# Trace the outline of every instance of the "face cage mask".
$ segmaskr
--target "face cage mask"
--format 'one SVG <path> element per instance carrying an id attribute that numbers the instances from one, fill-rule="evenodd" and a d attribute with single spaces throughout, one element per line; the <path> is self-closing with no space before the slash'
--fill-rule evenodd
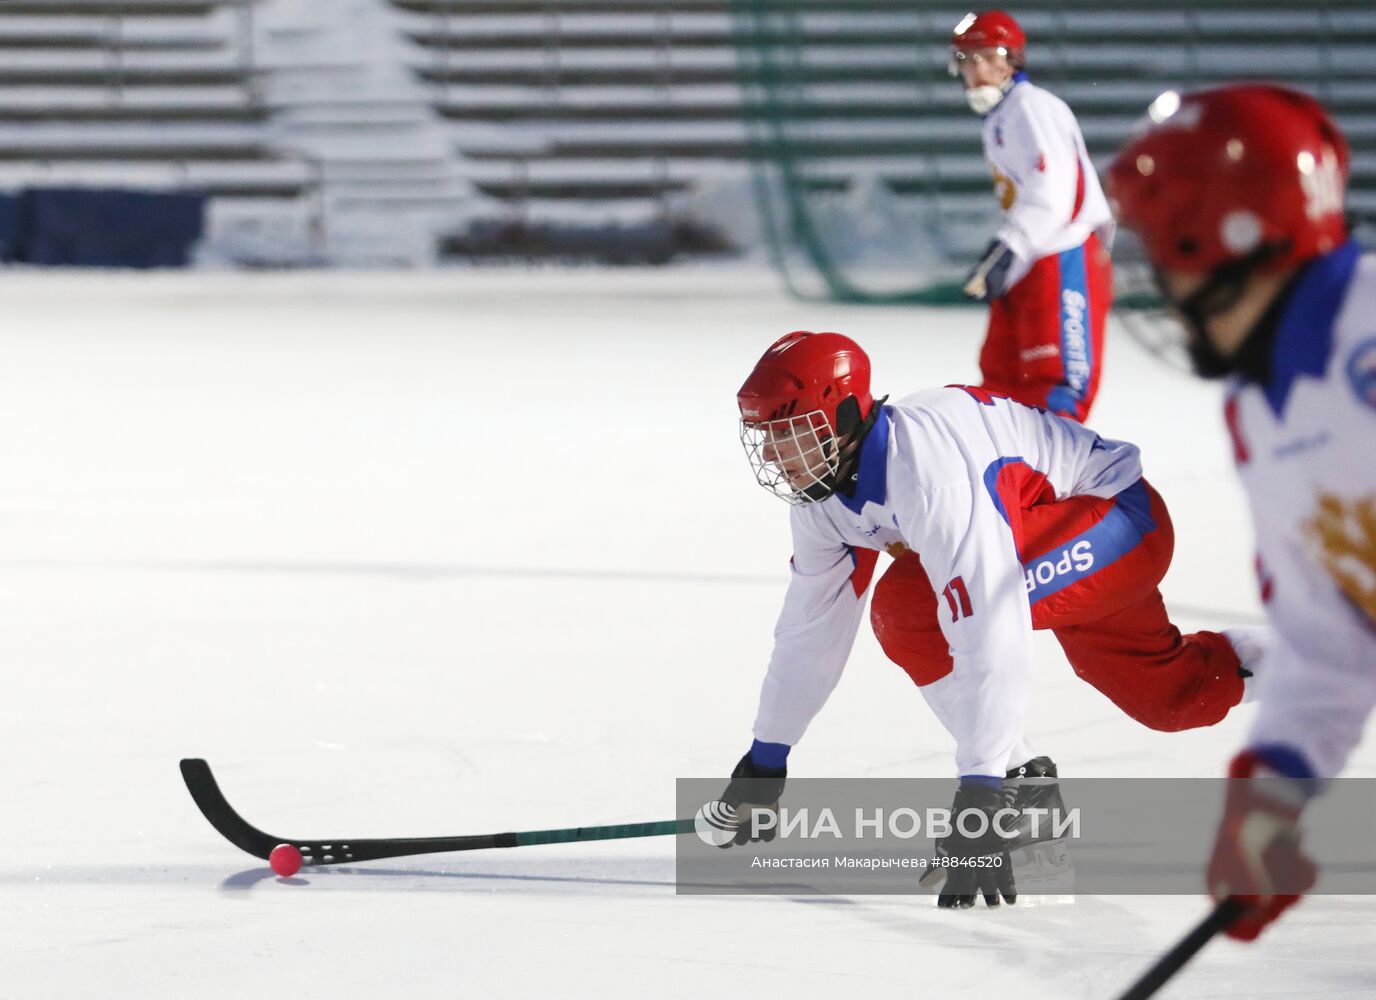
<path id="1" fill-rule="evenodd" d="M 802 415 L 753 424 L 742 421 L 740 427 L 741 441 L 759 485 L 794 506 L 825 500 L 835 491 L 838 476 L 839 460 L 834 431 L 824 411 L 816 410 Z"/>
<path id="2" fill-rule="evenodd" d="M 977 64 L 987 61 L 988 57 L 983 54 L 984 51 L 989 51 L 1008 59 L 1009 51 L 1005 46 L 990 46 L 988 50 L 977 50 L 967 51 L 959 49 L 952 49 L 948 65 L 948 73 L 953 78 L 961 78 L 961 66 L 967 62 Z"/>
<path id="3" fill-rule="evenodd" d="M 1011 76 L 1001 85 L 989 84 L 966 89 L 965 96 L 968 105 L 976 114 L 983 115 L 987 114 L 997 106 L 1014 84 Z M 948 71 L 953 78 L 962 78 L 961 65 L 967 62 L 980 63 L 988 58 L 979 51 L 966 52 L 955 48 L 948 64 Z M 1007 59 L 1009 50 L 999 45 L 992 50 Z"/>

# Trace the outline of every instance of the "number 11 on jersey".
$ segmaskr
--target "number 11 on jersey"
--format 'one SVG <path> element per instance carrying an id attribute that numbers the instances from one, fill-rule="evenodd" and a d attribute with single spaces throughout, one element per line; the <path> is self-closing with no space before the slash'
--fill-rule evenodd
<path id="1" fill-rule="evenodd" d="M 944 596 L 952 614 L 952 622 L 957 622 L 960 618 L 972 616 L 973 611 L 970 598 L 962 576 L 957 576 L 948 583 L 943 592 Z"/>

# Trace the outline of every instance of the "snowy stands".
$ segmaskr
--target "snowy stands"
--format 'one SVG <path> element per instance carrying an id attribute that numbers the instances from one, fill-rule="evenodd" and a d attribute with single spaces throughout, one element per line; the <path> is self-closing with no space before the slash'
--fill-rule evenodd
<path id="1" fill-rule="evenodd" d="M 677 197 L 726 177 L 743 178 L 749 139 L 741 117 L 729 12 L 720 0 L 589 2 L 578 0 L 563 3 L 421 0 L 395 0 L 410 45 L 408 64 L 429 89 L 434 106 L 449 124 L 451 140 L 463 156 L 462 174 L 495 203 L 510 225 L 490 240 L 480 225 L 460 251 L 500 253 L 502 239 L 514 241 L 530 252 L 567 253 L 605 255 L 624 243 L 636 259 L 659 259 L 701 238 L 670 225 Z"/>
<path id="2" fill-rule="evenodd" d="M 738 81 L 753 85 L 767 59 L 798 59 L 808 68 L 806 93 L 750 113 L 780 117 L 792 150 L 806 157 L 808 185 L 840 190 L 860 176 L 878 176 L 896 193 L 927 201 L 956 235 L 968 230 L 981 242 L 990 210 L 988 171 L 980 152 L 978 126 L 946 72 L 945 40 L 966 7 L 914 5 L 906 0 L 870 0 L 842 5 L 815 0 L 689 0 L 391 0 L 412 43 L 411 68 L 431 87 L 435 106 L 453 125 L 464 173 L 482 191 L 537 219 L 643 217 L 668 212 L 687 191 L 741 176 L 743 164 L 764 147 L 752 146 Z M 1354 0 L 1337 0 L 1304 10 L 1279 0 L 1227 3 L 1209 11 L 1179 0 L 1133 0 L 1109 6 L 1078 0 L 1029 0 L 1014 6 L 1031 37 L 1030 71 L 1077 110 L 1095 159 L 1102 160 L 1120 143 L 1150 100 L 1163 90 L 1261 74 L 1312 90 L 1330 103 L 1353 139 L 1357 154 L 1352 202 L 1355 211 L 1376 213 L 1376 118 L 1369 110 L 1376 80 L 1369 47 L 1376 38 L 1376 13 Z M 758 12 L 754 35 L 744 35 L 733 14 Z"/>
<path id="3" fill-rule="evenodd" d="M 618 203 L 622 208 L 656 210 L 662 197 L 701 177 L 716 163 L 742 157 L 746 149 L 728 13 L 720 2 L 665 3 L 635 2 L 545 4 L 479 1 L 457 5 L 440 0 L 398 0 L 397 5 L 408 12 L 407 31 L 417 46 L 414 69 L 433 86 L 436 106 L 454 125 L 456 141 L 470 162 L 465 167 L 479 188 L 497 197 L 520 199 L 535 214 L 557 205 L 581 202 Z"/>
<path id="4" fill-rule="evenodd" d="M 251 40 L 251 5 L 240 0 L 18 0 L 0 5 L 0 189 L 12 191 L 25 187 L 117 187 L 147 190 L 190 190 L 230 199 L 297 199 L 309 188 L 313 177 L 304 162 L 275 153 L 266 126 L 270 115 L 259 91 Z"/>
<path id="5" fill-rule="evenodd" d="M 212 196 L 212 242 L 233 258 L 425 261 L 444 236 L 517 222 L 524 228 L 630 226 L 690 218 L 738 243 L 751 238 L 748 165 L 772 156 L 768 138 L 781 133 L 806 166 L 796 183 L 809 192 L 893 195 L 937 220 L 958 250 L 983 238 L 992 207 L 977 125 L 946 72 L 945 38 L 966 7 L 915 5 L 906 0 L 355 0 L 11 0 L 0 12 L 0 191 L 38 184 L 206 191 Z M 1376 216 L 1375 13 L 1359 0 L 1333 0 L 1307 8 L 1276 0 L 1199 5 L 1181 0 L 1127 0 L 1110 6 L 1085 0 L 1026 0 L 1015 7 L 1030 35 L 1030 71 L 1077 110 L 1094 157 L 1102 162 L 1160 90 L 1263 74 L 1314 91 L 1332 107 L 1355 145 L 1351 206 L 1358 215 Z M 803 65 L 808 85 L 800 91 L 760 98 L 770 62 Z"/>
<path id="6" fill-rule="evenodd" d="M 204 192 L 212 198 L 203 258 L 255 263 L 417 263 L 433 259 L 438 215 L 453 226 L 455 200 L 471 190 L 453 178 L 454 151 L 434 137 L 435 114 L 388 39 L 398 39 L 386 0 L 366 0 L 356 5 L 280 0 L 20 0 L 0 4 L 0 187 L 91 187 Z"/>

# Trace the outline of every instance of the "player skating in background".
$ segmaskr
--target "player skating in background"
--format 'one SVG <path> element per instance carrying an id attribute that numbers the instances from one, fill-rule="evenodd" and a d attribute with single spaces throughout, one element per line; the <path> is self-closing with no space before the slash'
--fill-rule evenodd
<path id="1" fill-rule="evenodd" d="M 1184 320 L 1197 373 L 1208 378 L 1231 375 L 1223 411 L 1255 526 L 1260 590 L 1277 637 L 1263 664 L 1262 704 L 1245 748 L 1230 764 L 1232 785 L 1207 877 L 1215 897 L 1238 896 L 1252 906 L 1227 932 L 1251 940 L 1313 883 L 1313 867 L 1298 849 L 1298 820 L 1305 801 L 1344 766 L 1376 701 L 1376 262 L 1350 241 L 1342 210 L 1349 156 L 1345 139 L 1321 107 L 1307 95 L 1264 85 L 1237 85 L 1185 96 L 1167 92 L 1149 108 L 1146 131 L 1123 148 L 1110 170 L 1110 187 L 1121 221 L 1140 235 L 1162 292 Z"/>
<path id="2" fill-rule="evenodd" d="M 952 73 L 961 76 L 970 108 L 983 117 L 983 146 L 1005 219 L 964 285 L 965 295 L 990 304 L 988 331 L 979 359 L 984 387 L 1083 422 L 1097 392 L 1102 361 L 1104 328 L 1113 293 L 1109 251 L 1113 230 L 1112 218 L 1074 114 L 1062 100 L 1031 83 L 1024 69 L 1026 36 L 1015 20 L 1004 11 L 992 10 L 963 17 L 952 34 Z"/>
<path id="3" fill-rule="evenodd" d="M 1213 725 L 1244 697 L 1248 673 L 1228 636 L 1210 631 L 1183 636 L 1170 622 L 1157 587 L 1170 564 L 1174 534 L 1165 504 L 1144 479 L 1136 446 L 1104 439 L 1073 421 L 973 388 L 932 389 L 893 404 L 871 398 L 869 359 L 856 343 L 838 334 L 796 332 L 770 346 L 738 393 L 743 442 L 761 485 L 792 503 L 793 568 L 754 727 L 754 744 L 737 766 L 724 799 L 745 822 L 753 808 L 772 807 L 784 785 L 787 755 L 835 687 L 849 655 L 880 550 L 900 557 L 876 584 L 871 618 L 885 653 L 908 673 L 956 743 L 957 807 L 995 811 L 1001 804 L 1001 785 L 1026 766 L 1033 775 L 1056 775 L 1049 759 L 1036 759 L 1023 734 L 1034 671 L 1033 628 L 1053 629 L 1076 673 L 1140 723 L 1165 732 Z M 977 880 L 1012 873 L 1006 863 L 999 869 L 954 868 L 939 902 L 943 906 L 973 905 Z M 939 845 L 950 856 L 1001 854 L 1007 847 L 992 834 L 975 842 L 955 834 Z M 1249 633 L 1235 639 L 1249 661 L 1259 637 Z M 994 885 L 981 883 L 987 902 L 998 903 Z M 998 887 L 1011 900 L 1011 879 Z"/>

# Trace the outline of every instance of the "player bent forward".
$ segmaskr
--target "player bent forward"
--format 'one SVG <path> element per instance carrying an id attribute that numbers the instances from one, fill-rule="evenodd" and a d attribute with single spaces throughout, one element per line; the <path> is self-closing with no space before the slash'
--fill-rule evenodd
<path id="1" fill-rule="evenodd" d="M 1144 478 L 1136 446 L 1104 439 L 1075 422 L 972 387 L 926 390 L 894 404 L 871 398 L 869 359 L 856 343 L 836 333 L 794 332 L 770 346 L 738 393 L 742 439 L 761 485 L 792 504 L 793 569 L 759 703 L 752 747 L 738 764 L 723 798 L 742 821 L 735 842 L 748 840 L 752 810 L 773 808 L 784 785 L 787 756 L 838 682 L 860 623 L 865 597 L 881 549 L 895 558 L 874 589 L 871 621 L 884 652 L 907 672 L 955 741 L 959 785 L 953 809 L 994 812 L 1003 806 L 1003 783 L 1020 773 L 1055 776 L 1054 764 L 1033 754 L 1023 735 L 1034 670 L 1032 629 L 1052 629 L 1076 673 L 1140 723 L 1163 732 L 1213 725 L 1244 698 L 1248 673 L 1228 636 L 1210 631 L 1183 635 L 1171 624 L 1157 586 L 1170 564 L 1174 536 L 1167 508 Z M 944 907 L 973 905 L 977 888 L 991 905 L 1015 898 L 1009 863 L 997 868 L 953 867 L 938 903 Z M 940 852 L 966 857 L 1003 853 L 1008 845 L 992 833 L 974 841 L 957 833 L 938 842 Z M 1260 645 L 1260 635 L 1234 636 L 1244 649 Z"/>

